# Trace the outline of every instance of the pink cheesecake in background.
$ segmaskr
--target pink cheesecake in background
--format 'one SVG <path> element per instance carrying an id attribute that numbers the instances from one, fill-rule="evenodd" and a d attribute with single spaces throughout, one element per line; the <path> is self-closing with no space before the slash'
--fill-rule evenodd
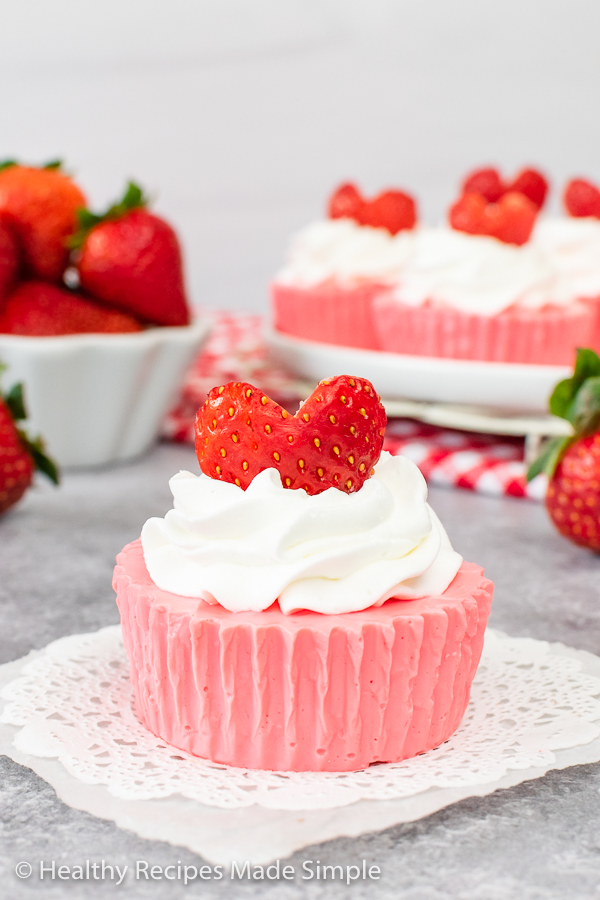
<path id="1" fill-rule="evenodd" d="M 539 236 L 521 246 L 504 243 L 493 237 L 460 233 L 449 228 L 421 229 L 415 239 L 414 253 L 404 268 L 393 291 L 375 301 L 373 315 L 381 349 L 392 352 L 426 356 L 501 362 L 557 365 L 571 363 L 575 348 L 593 345 L 598 321 L 597 306 L 586 294 L 582 280 L 560 263 L 558 252 L 549 247 L 548 225 L 539 222 Z M 596 275 L 600 289 L 600 256 Z"/>
<path id="2" fill-rule="evenodd" d="M 310 225 L 293 238 L 285 265 L 272 282 L 271 293 L 274 326 L 279 332 L 307 340 L 410 355 L 515 363 L 569 365 L 578 346 L 600 347 L 600 219 L 592 215 L 549 218 L 538 215 L 545 179 L 527 169 L 498 203 L 488 203 L 482 196 L 465 195 L 450 209 L 450 224 L 433 227 L 415 222 L 393 233 L 386 226 L 367 224 L 361 214 L 341 203 L 337 216 Z M 515 185 L 522 183 L 519 190 L 538 190 L 538 208 L 524 195 L 515 197 Z M 462 221 L 464 211 L 473 218 L 472 203 L 481 205 L 485 221 Z M 496 224 L 498 234 L 484 229 L 485 224 Z M 518 215 L 528 214 L 525 231 Z"/>
<path id="3" fill-rule="evenodd" d="M 372 350 L 382 349 L 374 321 L 373 305 L 375 300 L 388 294 L 391 288 L 381 283 L 358 282 L 345 284 L 332 278 L 316 284 L 290 284 L 274 281 L 271 286 L 271 292 L 274 326 L 279 332 L 308 340 Z"/>
<path id="4" fill-rule="evenodd" d="M 293 417 L 251 385 L 234 383 L 213 389 L 197 416 L 196 444 L 202 475 L 181 472 L 170 479 L 174 509 L 145 523 L 140 540 L 128 545 L 118 557 L 114 580 L 138 717 L 156 736 L 191 754 L 231 766 L 288 771 L 351 771 L 378 762 L 398 761 L 439 746 L 454 732 L 464 714 L 481 652 L 493 587 L 478 566 L 462 561 L 427 501 L 427 484 L 411 460 L 381 451 L 386 414 L 371 384 L 363 379 L 342 376 L 324 381 Z M 303 475 L 294 488 L 288 473 L 296 459 Z M 364 476 L 356 483 L 356 466 Z"/>
<path id="5" fill-rule="evenodd" d="M 328 218 L 308 226 L 293 238 L 284 268 L 276 275 L 271 285 L 271 297 L 275 328 L 280 332 L 309 340 L 373 350 L 381 349 L 374 321 L 373 304 L 377 297 L 386 296 L 395 283 L 412 250 L 413 237 L 417 216 L 415 204 L 411 197 L 399 191 L 386 191 L 371 200 L 364 199 L 354 186 L 348 184 L 340 187 L 331 197 L 328 206 Z"/>
<path id="6" fill-rule="evenodd" d="M 135 694 L 137 716 L 155 735 L 194 755 L 232 766 L 285 771 L 346 771 L 364 768 L 374 762 L 402 760 L 441 745 L 455 731 L 465 712 L 475 671 L 479 662 L 493 588 L 479 567 L 464 562 L 449 587 L 442 594 L 415 600 L 391 600 L 380 606 L 336 616 L 304 611 L 285 616 L 276 603 L 264 611 L 231 612 L 221 606 L 165 592 L 153 584 L 145 565 L 140 541 L 128 545 L 119 556 L 114 579 Z"/>

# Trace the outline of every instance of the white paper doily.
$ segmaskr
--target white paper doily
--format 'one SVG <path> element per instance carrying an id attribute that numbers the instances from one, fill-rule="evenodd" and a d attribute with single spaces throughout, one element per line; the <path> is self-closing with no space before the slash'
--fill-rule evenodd
<path id="1" fill-rule="evenodd" d="M 458 731 L 441 748 L 402 763 L 377 765 L 356 773 L 277 773 L 229 768 L 198 759 L 165 744 L 140 725 L 132 712 L 132 692 L 118 625 L 91 634 L 71 636 L 52 643 L 32 659 L 0 667 L 15 674 L 0 692 L 7 702 L 0 718 L 14 738 L 12 751 L 0 734 L 0 750 L 32 767 L 55 785 L 60 782 L 63 799 L 144 835 L 182 843 L 218 863 L 243 855 L 259 862 L 286 855 L 303 845 L 338 834 L 354 834 L 417 818 L 463 797 L 480 794 L 542 774 L 551 768 L 600 759 L 600 660 L 592 655 L 529 639 L 511 638 L 489 630 L 468 710 Z M 236 847 L 233 813 L 236 826 L 244 825 Z M 255 846 L 245 827 L 252 820 Z M 228 831 L 219 844 L 218 823 Z M 163 823 L 167 803 L 171 828 Z M 316 824 L 307 835 L 306 821 Z M 199 815 L 205 827 L 197 828 Z"/>

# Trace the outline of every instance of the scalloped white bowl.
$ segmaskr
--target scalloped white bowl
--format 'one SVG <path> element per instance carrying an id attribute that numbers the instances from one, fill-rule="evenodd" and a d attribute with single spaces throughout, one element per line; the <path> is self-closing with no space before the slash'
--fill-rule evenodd
<path id="1" fill-rule="evenodd" d="M 26 337 L 0 334 L 0 361 L 8 366 L 2 380 L 6 389 L 19 380 L 24 383 L 30 435 L 41 433 L 51 454 L 61 467 L 98 466 L 131 459 L 146 451 L 158 435 L 162 419 L 173 400 L 187 368 L 209 333 L 210 323 L 198 318 L 188 327 L 159 327 L 132 334 L 88 334 L 53 337 Z"/>

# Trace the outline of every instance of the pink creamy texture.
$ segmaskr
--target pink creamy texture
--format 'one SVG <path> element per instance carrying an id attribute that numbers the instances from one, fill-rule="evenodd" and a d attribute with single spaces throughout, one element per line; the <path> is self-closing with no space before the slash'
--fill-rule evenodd
<path id="1" fill-rule="evenodd" d="M 333 616 L 305 611 L 283 616 L 276 603 L 266 611 L 232 613 L 222 607 L 157 589 L 147 573 L 139 540 L 125 547 L 117 560 L 114 581 L 139 718 L 150 730 L 168 743 L 198 756 L 234 766 L 278 770 L 348 771 L 367 767 L 372 762 L 402 760 L 442 744 L 454 732 L 464 714 L 481 652 L 493 587 L 476 565 L 465 562 L 444 594 L 411 601 L 388 601 L 382 607 Z"/>
<path id="2" fill-rule="evenodd" d="M 270 286 L 275 328 L 279 331 L 297 337 L 331 344 L 375 350 L 382 349 L 375 329 L 372 306 L 375 298 L 391 294 L 391 287 L 371 282 L 349 285 L 339 284 L 332 280 L 317 285 L 307 286 L 297 286 L 275 283 Z"/>
<path id="3" fill-rule="evenodd" d="M 571 365 L 576 347 L 594 345 L 596 330 L 600 331 L 600 307 L 592 301 L 575 301 L 568 306 L 550 306 L 540 309 L 514 307 L 492 316 L 463 311 L 433 304 L 410 306 L 390 296 L 378 296 L 373 305 L 373 313 L 380 349 L 391 352 L 434 357 L 548 365 Z"/>

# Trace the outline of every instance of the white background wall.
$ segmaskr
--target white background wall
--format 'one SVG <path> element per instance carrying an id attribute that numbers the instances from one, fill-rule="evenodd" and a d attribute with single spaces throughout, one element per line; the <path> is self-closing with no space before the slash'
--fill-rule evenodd
<path id="1" fill-rule="evenodd" d="M 62 155 L 88 191 L 92 205 L 101 206 L 119 194 L 126 178 L 134 176 L 157 197 L 156 206 L 179 229 L 187 255 L 189 287 L 194 300 L 215 307 L 265 309 L 267 279 L 280 264 L 289 233 L 320 215 L 328 192 L 342 179 L 355 178 L 367 191 L 402 185 L 416 194 L 426 219 L 441 219 L 466 168 L 492 161 L 511 171 L 528 161 L 544 167 L 558 187 L 570 175 L 583 174 L 600 181 L 600 0 L 9 0 L 0 0 L 0 157 L 15 156 L 34 163 Z"/>

